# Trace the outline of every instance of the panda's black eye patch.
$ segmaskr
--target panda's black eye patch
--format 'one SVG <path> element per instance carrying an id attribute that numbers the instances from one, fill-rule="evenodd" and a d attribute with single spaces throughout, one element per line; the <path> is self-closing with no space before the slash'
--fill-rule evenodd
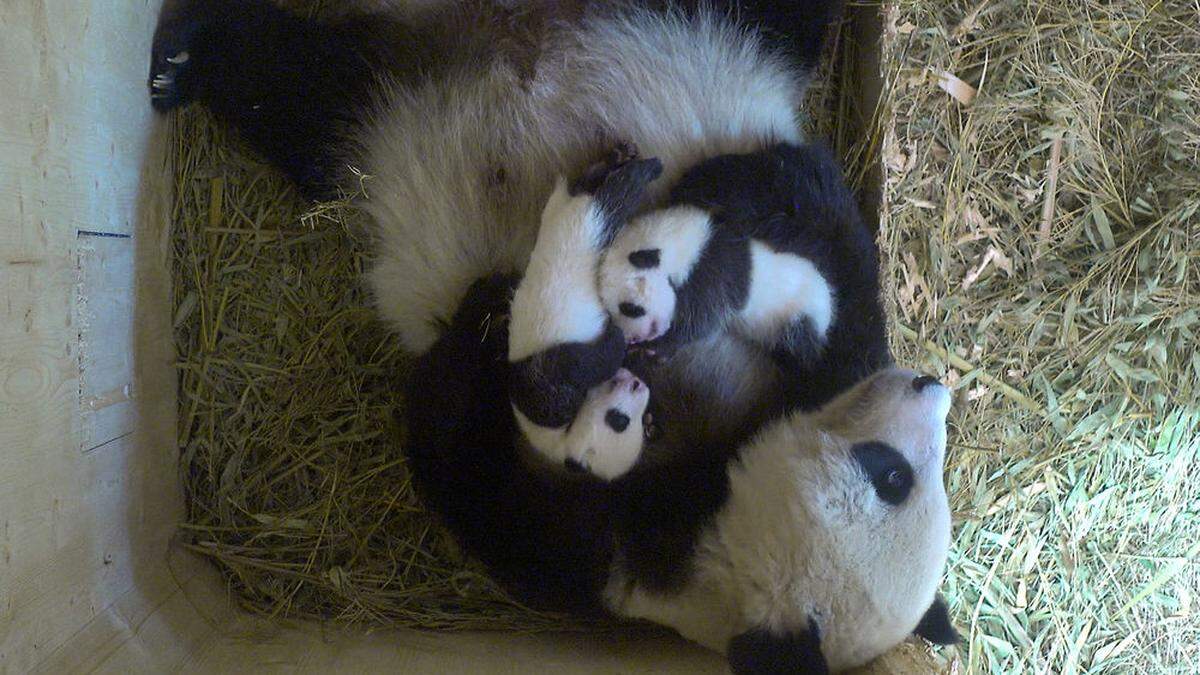
<path id="1" fill-rule="evenodd" d="M 621 314 L 629 318 L 636 319 L 646 315 L 646 310 L 639 305 L 627 302 L 620 302 L 618 308 Z"/>
<path id="2" fill-rule="evenodd" d="M 867 442 L 854 445 L 851 449 L 852 455 L 873 485 L 878 497 L 888 504 L 897 505 L 903 502 L 908 496 L 914 484 L 914 473 L 910 463 L 894 448 L 882 442 Z"/>
<path id="3" fill-rule="evenodd" d="M 608 410 L 605 416 L 605 424 L 618 433 L 624 432 L 628 427 L 631 421 L 629 416 L 614 408 Z"/>
<path id="4" fill-rule="evenodd" d="M 652 269 L 660 266 L 660 261 L 661 249 L 645 249 L 630 253 L 628 257 L 630 263 L 637 269 Z"/>

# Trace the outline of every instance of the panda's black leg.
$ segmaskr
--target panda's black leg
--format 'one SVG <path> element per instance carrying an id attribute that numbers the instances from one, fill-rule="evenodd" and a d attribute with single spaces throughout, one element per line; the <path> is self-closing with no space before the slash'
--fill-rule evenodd
<path id="1" fill-rule="evenodd" d="M 291 177 L 308 197 L 321 197 L 331 192 L 341 167 L 337 162 L 339 142 L 355 120 L 380 70 L 390 63 L 411 64 L 403 50 L 414 49 L 417 42 L 399 26 L 380 17 L 357 17 L 333 23 L 319 22 L 290 13 L 265 0 L 178 0 L 168 3 L 161 14 L 152 49 L 149 83 L 153 107 L 162 112 L 196 101 L 208 107 L 217 118 L 236 128 L 252 148 Z"/>

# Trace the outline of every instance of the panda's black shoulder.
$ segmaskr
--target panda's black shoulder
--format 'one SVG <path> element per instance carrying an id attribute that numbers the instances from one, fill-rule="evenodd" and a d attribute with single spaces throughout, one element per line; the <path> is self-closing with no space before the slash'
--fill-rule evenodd
<path id="1" fill-rule="evenodd" d="M 774 171 L 770 177 L 770 188 L 773 193 L 788 200 L 787 209 L 793 216 L 815 228 L 818 235 L 833 241 L 847 241 L 865 250 L 874 251 L 873 234 L 861 216 L 858 198 L 847 182 L 843 166 L 835 155 L 823 142 L 812 142 L 803 145 L 777 144 L 767 151 Z"/>
<path id="2" fill-rule="evenodd" d="M 751 153 L 735 153 L 719 155 L 703 160 L 686 171 L 671 189 L 670 200 L 672 205 L 688 204 L 719 213 L 738 213 L 743 220 L 753 220 L 778 209 L 779 198 L 771 193 L 777 168 L 773 166 L 767 149 Z"/>
<path id="3" fill-rule="evenodd" d="M 677 449 L 656 461 L 640 461 L 631 471 L 612 483 L 611 517 L 614 537 L 624 574 L 633 582 L 651 591 L 666 593 L 676 592 L 685 586 L 692 576 L 695 550 L 701 536 L 711 526 L 716 515 L 726 503 L 730 495 L 729 463 L 735 460 L 737 448 L 718 444 Z"/>

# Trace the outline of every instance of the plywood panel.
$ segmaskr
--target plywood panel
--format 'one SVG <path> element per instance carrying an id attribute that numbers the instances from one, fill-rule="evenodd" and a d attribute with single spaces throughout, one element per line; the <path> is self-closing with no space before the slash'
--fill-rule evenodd
<path id="1" fill-rule="evenodd" d="M 435 634 L 410 631 L 390 631 L 368 636 L 309 629 L 226 637 L 200 653 L 183 668 L 188 673 L 235 672 L 276 673 L 376 673 L 393 672 L 416 673 L 553 673 L 576 674 L 647 673 L 702 675 L 728 672 L 721 657 L 674 638 L 620 638 L 583 635 L 517 636 L 497 633 Z"/>
<path id="2" fill-rule="evenodd" d="M 26 672 L 94 626 L 102 626 L 130 597 L 144 598 L 146 607 L 160 604 L 166 589 L 142 584 L 150 569 L 163 566 L 169 533 L 180 512 L 173 451 L 173 375 L 171 371 L 163 233 L 165 205 L 162 123 L 152 121 L 143 83 L 156 4 L 138 0 L 74 2 L 63 0 L 8 0 L 0 4 L 0 268 L 0 672 Z M 135 291 L 140 258 L 149 259 L 147 292 Z M 148 320 L 135 337 L 133 320 L 139 300 L 145 300 Z M 124 399 L 141 389 L 157 394 L 143 406 Z"/>
<path id="3" fill-rule="evenodd" d="M 76 305 L 77 323 L 79 327 L 79 388 L 81 416 L 80 452 L 90 452 L 132 434 L 134 422 L 133 354 L 134 322 L 133 312 L 135 251 L 133 238 L 126 236 L 81 232 L 77 238 L 77 252 L 80 280 Z"/>

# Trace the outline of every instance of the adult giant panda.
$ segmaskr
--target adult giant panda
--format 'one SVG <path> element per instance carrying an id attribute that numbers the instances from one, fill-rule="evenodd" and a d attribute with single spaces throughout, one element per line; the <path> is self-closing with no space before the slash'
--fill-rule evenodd
<path id="1" fill-rule="evenodd" d="M 668 450 L 610 483 L 544 470 L 521 451 L 507 389 L 507 337 L 503 316 L 534 244 L 543 207 L 558 177 L 578 175 L 603 149 L 625 140 L 663 162 L 663 176 L 649 191 L 653 205 L 685 170 L 706 158 L 802 140 L 796 118 L 807 73 L 817 61 L 825 30 L 840 9 L 835 1 L 474 1 L 310 20 L 260 0 L 167 0 L 154 41 L 150 79 L 152 102 L 163 111 L 198 100 L 313 197 L 365 188 L 362 205 L 375 224 L 375 262 L 368 278 L 381 313 L 418 359 L 409 383 L 407 454 L 426 501 L 496 577 L 526 601 L 572 610 L 649 618 L 722 652 L 739 673 L 843 669 L 872 659 L 915 630 L 937 641 L 954 634 L 935 592 L 948 548 L 949 516 L 941 475 L 948 391 L 930 379 L 891 367 L 885 348 L 851 353 L 844 362 L 829 348 L 825 362 L 806 367 L 722 333 L 674 354 L 656 395 L 671 404 Z M 866 292 L 868 334 L 877 346 L 883 337 L 877 298 Z"/>

